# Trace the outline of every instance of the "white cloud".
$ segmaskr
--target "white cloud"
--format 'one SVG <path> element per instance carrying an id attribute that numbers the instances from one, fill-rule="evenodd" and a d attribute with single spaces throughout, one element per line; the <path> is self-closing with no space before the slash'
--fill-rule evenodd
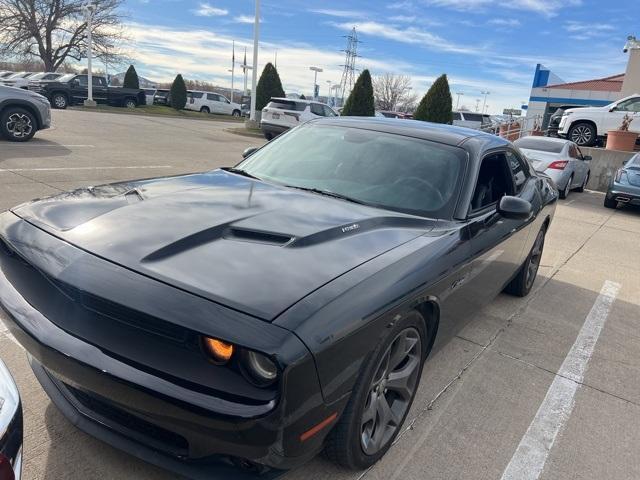
<path id="1" fill-rule="evenodd" d="M 368 16 L 365 12 L 350 10 L 322 9 L 311 9 L 310 12 L 313 13 L 335 17 L 344 18 L 360 18 Z"/>
<path id="2" fill-rule="evenodd" d="M 417 17 L 414 15 L 396 15 L 388 18 L 392 21 L 394 22 L 407 23 L 412 23 L 416 21 Z"/>
<path id="3" fill-rule="evenodd" d="M 565 23 L 565 29 L 570 33 L 569 38 L 577 40 L 589 40 L 594 38 L 611 36 L 613 32 L 617 30 L 616 27 L 610 24 L 600 23 L 586 23 L 575 21 L 569 21 Z"/>
<path id="4" fill-rule="evenodd" d="M 234 18 L 234 22 L 244 24 L 253 24 L 255 20 L 255 17 L 250 15 L 239 15 L 235 17 Z M 263 21 L 261 18 L 260 22 L 263 23 Z"/>
<path id="5" fill-rule="evenodd" d="M 489 20 L 487 23 L 491 25 L 503 26 L 512 27 L 516 27 L 521 25 L 521 22 L 519 20 L 511 18 L 496 18 Z"/>
<path id="6" fill-rule="evenodd" d="M 427 0 L 431 5 L 440 6 L 462 11 L 485 10 L 489 7 L 493 9 L 496 7 L 519 10 L 529 11 L 540 14 L 547 17 L 552 17 L 557 15 L 559 10 L 569 7 L 581 5 L 583 0 Z"/>
<path id="7" fill-rule="evenodd" d="M 387 5 L 387 8 L 390 9 L 407 10 L 413 8 L 413 3 L 410 1 L 399 1 Z"/>
<path id="8" fill-rule="evenodd" d="M 198 9 L 192 10 L 193 13 L 198 16 L 210 17 L 215 16 L 225 16 L 229 14 L 228 10 L 216 7 L 208 3 L 200 3 Z"/>
<path id="9" fill-rule="evenodd" d="M 439 51 L 472 55 L 486 54 L 487 50 L 479 46 L 463 45 L 452 42 L 430 32 L 413 27 L 410 27 L 402 29 L 372 21 L 366 21 L 355 24 L 359 33 L 380 37 L 403 43 L 412 44 L 417 44 L 428 49 Z M 343 30 L 350 30 L 354 25 L 350 23 L 333 23 L 332 25 Z"/>

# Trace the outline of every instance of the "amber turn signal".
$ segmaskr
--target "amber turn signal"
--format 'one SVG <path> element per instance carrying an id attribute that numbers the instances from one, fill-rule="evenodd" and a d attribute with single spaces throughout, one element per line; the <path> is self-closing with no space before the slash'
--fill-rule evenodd
<path id="1" fill-rule="evenodd" d="M 221 363 L 225 363 L 229 361 L 233 354 L 234 348 L 233 344 L 225 342 L 221 340 L 209 337 L 203 337 L 203 341 L 205 349 L 215 362 Z"/>

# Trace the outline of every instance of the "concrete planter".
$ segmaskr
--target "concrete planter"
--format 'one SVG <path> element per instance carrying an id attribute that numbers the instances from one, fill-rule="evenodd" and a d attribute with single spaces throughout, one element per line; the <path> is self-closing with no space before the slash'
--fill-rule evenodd
<path id="1" fill-rule="evenodd" d="M 520 136 L 520 129 L 521 127 L 519 123 L 512 123 L 510 124 L 506 124 L 500 125 L 499 136 L 503 137 L 510 141 L 516 141 Z"/>
<path id="2" fill-rule="evenodd" d="M 607 132 L 607 136 L 606 149 L 609 150 L 625 151 L 629 152 L 634 151 L 636 140 L 638 135 L 634 132 L 615 130 L 611 130 Z"/>

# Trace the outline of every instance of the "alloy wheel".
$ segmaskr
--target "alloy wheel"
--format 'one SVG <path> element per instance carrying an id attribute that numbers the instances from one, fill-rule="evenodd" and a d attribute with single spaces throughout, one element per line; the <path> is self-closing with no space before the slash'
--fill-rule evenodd
<path id="1" fill-rule="evenodd" d="M 584 125 L 579 125 L 574 128 L 571 134 L 571 140 L 579 145 L 585 145 L 591 142 L 592 138 L 592 134 L 591 130 L 588 126 Z"/>
<path id="2" fill-rule="evenodd" d="M 415 328 L 411 327 L 400 332 L 387 349 L 379 363 L 370 386 L 361 421 L 361 445 L 365 454 L 374 455 L 386 445 L 400 427 L 413 398 L 418 382 L 422 350 L 420 334 Z"/>
<path id="3" fill-rule="evenodd" d="M 66 99 L 61 95 L 59 95 L 54 98 L 54 103 L 57 108 L 65 108 L 66 106 Z"/>
<path id="4" fill-rule="evenodd" d="M 530 255 L 529 261 L 527 267 L 526 288 L 530 289 L 534 282 L 539 268 L 543 250 L 544 244 L 544 231 L 540 231 L 537 238 Z"/>
<path id="5" fill-rule="evenodd" d="M 563 192 L 564 198 L 567 198 L 571 190 L 571 185 L 573 178 L 573 176 L 571 176 L 567 182 L 567 184 Z"/>
<path id="6" fill-rule="evenodd" d="M 8 116 L 6 124 L 6 128 L 13 138 L 19 139 L 28 137 L 32 133 L 33 129 L 33 123 L 29 115 L 22 113 L 13 113 Z"/>

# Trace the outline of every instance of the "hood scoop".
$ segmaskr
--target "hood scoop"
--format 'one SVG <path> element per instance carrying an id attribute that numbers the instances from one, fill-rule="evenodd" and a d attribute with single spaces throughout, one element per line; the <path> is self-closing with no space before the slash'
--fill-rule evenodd
<path id="1" fill-rule="evenodd" d="M 285 234 L 238 228 L 231 228 L 224 232 L 223 238 L 231 240 L 243 241 L 280 246 L 284 246 L 293 240 L 294 237 Z"/>

